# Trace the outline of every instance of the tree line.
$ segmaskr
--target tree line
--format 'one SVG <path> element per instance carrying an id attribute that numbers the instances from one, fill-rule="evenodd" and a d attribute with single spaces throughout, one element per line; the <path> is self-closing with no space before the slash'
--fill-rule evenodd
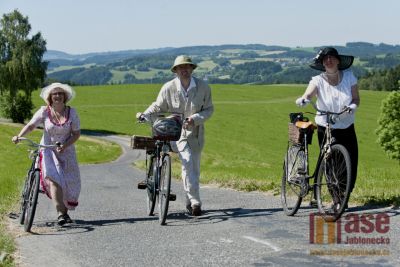
<path id="1" fill-rule="evenodd" d="M 364 90 L 390 91 L 395 91 L 400 90 L 400 65 L 393 68 L 374 71 L 369 72 L 367 75 L 359 80 L 359 87 Z"/>

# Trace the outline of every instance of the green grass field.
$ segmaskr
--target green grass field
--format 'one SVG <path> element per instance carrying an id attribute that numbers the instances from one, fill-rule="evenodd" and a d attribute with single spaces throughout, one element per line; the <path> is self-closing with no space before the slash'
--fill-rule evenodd
<path id="1" fill-rule="evenodd" d="M 286 151 L 288 114 L 292 112 L 305 111 L 312 111 L 312 107 L 301 109 L 294 104 L 294 100 L 303 93 L 305 85 L 211 85 L 212 89 L 215 112 L 213 116 L 206 124 L 206 144 L 202 159 L 201 182 L 206 183 L 214 183 L 243 190 L 270 190 L 279 191 L 282 168 L 282 160 Z M 140 125 L 135 122 L 135 114 L 145 109 L 156 97 L 161 85 L 140 85 L 96 86 L 76 87 L 77 97 L 70 105 L 76 107 L 81 118 L 83 129 L 121 134 L 150 134 L 150 129 L 145 125 Z M 361 203 L 365 203 L 377 201 L 383 203 L 392 202 L 400 196 L 395 182 L 400 173 L 400 167 L 397 161 L 388 159 L 384 152 L 376 142 L 377 137 L 374 132 L 377 127 L 377 121 L 380 111 L 381 100 L 386 96 L 386 92 L 361 91 L 361 105 L 356 116 L 356 127 L 359 143 L 359 175 L 351 200 Z M 318 152 L 314 141 L 310 152 L 315 158 Z M 37 97 L 34 102 L 38 105 L 43 102 Z M 175 174 L 180 175 L 177 168 Z"/>

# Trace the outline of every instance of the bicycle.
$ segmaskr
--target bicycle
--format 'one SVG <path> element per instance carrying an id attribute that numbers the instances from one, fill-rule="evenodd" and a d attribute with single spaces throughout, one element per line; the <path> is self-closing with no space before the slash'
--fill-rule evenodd
<path id="1" fill-rule="evenodd" d="M 176 201 L 176 195 L 171 193 L 171 157 L 170 152 L 172 152 L 170 141 L 176 141 L 180 138 L 182 127 L 182 114 L 175 114 L 168 116 L 158 113 L 160 114 L 155 114 L 155 119 L 148 117 L 143 117 L 143 120 L 138 120 L 139 123 L 150 122 L 152 129 L 152 137 L 134 135 L 132 138 L 132 148 L 137 149 L 146 149 L 146 177 L 145 181 L 138 184 L 138 189 L 145 189 L 147 192 L 147 212 L 149 216 L 153 216 L 156 203 L 158 201 L 159 217 L 159 221 L 161 225 L 165 225 L 169 206 L 169 201 Z"/>
<path id="2" fill-rule="evenodd" d="M 51 149 L 55 148 L 60 146 L 61 144 L 57 142 L 55 145 L 44 145 L 36 143 L 28 138 L 21 137 L 17 140 L 27 142 L 27 146 L 31 147 L 29 156 L 32 161 L 31 165 L 26 176 L 23 189 L 21 193 L 20 208 L 19 223 L 24 225 L 24 231 L 30 232 L 33 223 L 37 205 L 39 192 L 44 192 L 40 190 L 40 186 L 43 182 L 42 172 L 40 167 L 42 157 L 41 150 L 50 148 Z"/>
<path id="3" fill-rule="evenodd" d="M 291 121 L 289 124 L 289 139 L 287 151 L 283 166 L 283 172 L 281 188 L 281 200 L 284 211 L 288 216 L 293 216 L 298 210 L 304 197 L 312 190 L 316 199 L 320 215 L 327 221 L 336 221 L 344 212 L 350 196 L 351 166 L 351 162 L 349 154 L 347 150 L 343 145 L 335 143 L 331 126 L 336 122 L 340 115 L 348 111 L 345 109 L 339 113 L 319 110 L 314 103 L 310 101 L 317 113 L 305 112 L 307 113 L 319 116 L 327 116 L 327 121 L 324 136 L 314 171 L 312 175 L 309 174 L 309 152 L 308 145 L 311 144 L 312 134 L 317 127 L 304 116 L 304 113 L 290 113 Z M 310 184 L 311 179 L 315 180 Z"/>

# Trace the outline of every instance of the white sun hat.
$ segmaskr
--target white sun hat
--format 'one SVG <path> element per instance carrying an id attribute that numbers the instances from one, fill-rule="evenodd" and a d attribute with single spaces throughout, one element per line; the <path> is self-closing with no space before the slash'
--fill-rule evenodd
<path id="1" fill-rule="evenodd" d="M 51 104 L 49 102 L 49 98 L 50 94 L 54 89 L 58 88 L 63 90 L 66 96 L 65 102 L 67 102 L 71 100 L 75 97 L 75 92 L 72 87 L 66 84 L 55 82 L 57 83 L 53 83 L 45 87 L 41 90 L 40 96 L 47 104 Z"/>
<path id="2" fill-rule="evenodd" d="M 197 65 L 191 61 L 193 60 L 188 56 L 184 55 L 179 55 L 181 56 L 177 56 L 174 62 L 174 64 L 171 68 L 172 73 L 173 72 L 176 72 L 176 67 L 180 65 L 187 64 L 192 66 L 194 70 L 196 67 L 197 69 Z"/>

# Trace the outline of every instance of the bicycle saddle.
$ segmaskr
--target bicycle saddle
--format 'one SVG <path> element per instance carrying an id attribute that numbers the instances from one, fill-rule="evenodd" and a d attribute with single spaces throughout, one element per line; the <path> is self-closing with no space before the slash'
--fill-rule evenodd
<path id="1" fill-rule="evenodd" d="M 295 124 L 296 127 L 303 129 L 309 129 L 307 128 L 315 129 L 317 128 L 312 122 L 308 121 L 296 121 Z"/>

